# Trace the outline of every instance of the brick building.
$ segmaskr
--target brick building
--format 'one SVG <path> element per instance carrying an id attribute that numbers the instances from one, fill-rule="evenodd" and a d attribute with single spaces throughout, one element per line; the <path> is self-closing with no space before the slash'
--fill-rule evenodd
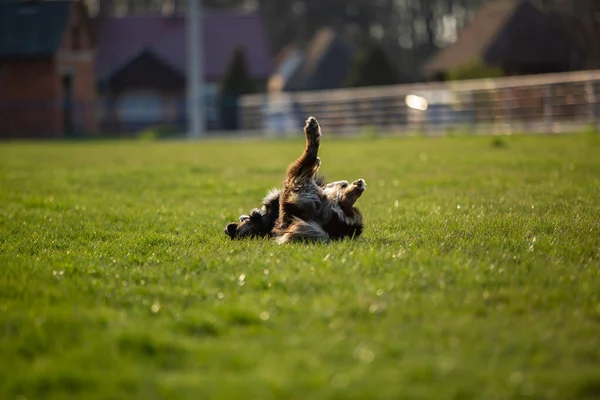
<path id="1" fill-rule="evenodd" d="M 47 1 L 0 2 L 0 137 L 9 138 L 42 137 L 66 137 L 94 133 L 97 125 L 94 108 L 96 79 L 94 68 L 95 59 L 94 55 L 95 41 L 91 22 L 84 5 L 80 1 L 55 0 Z"/>

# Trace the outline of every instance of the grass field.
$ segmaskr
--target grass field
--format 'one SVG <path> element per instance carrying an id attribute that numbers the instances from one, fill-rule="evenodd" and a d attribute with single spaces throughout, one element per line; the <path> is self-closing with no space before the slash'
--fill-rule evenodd
<path id="1" fill-rule="evenodd" d="M 368 226 L 360 239 L 331 244 L 278 246 L 266 240 L 230 241 L 223 232 L 224 225 L 257 204 L 268 189 L 281 182 L 285 168 L 302 151 L 302 140 L 203 142 L 1 143 L 0 157 L 0 399 L 250 399 L 518 399 L 591 399 L 600 397 L 600 138 L 585 136 L 512 136 L 494 142 L 488 137 L 334 139 L 324 135 L 321 148 L 322 172 L 331 180 L 365 178 L 369 187 L 359 202 Z"/>

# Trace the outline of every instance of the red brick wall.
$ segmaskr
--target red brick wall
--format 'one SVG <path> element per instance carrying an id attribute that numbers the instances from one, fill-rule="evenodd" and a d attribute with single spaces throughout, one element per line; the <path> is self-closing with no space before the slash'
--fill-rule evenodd
<path id="1" fill-rule="evenodd" d="M 64 33 L 63 40 L 59 49 L 53 57 L 35 60 L 0 60 L 0 137 L 59 137 L 64 135 L 62 103 L 63 99 L 62 76 L 66 74 L 71 75 L 73 80 L 73 100 L 75 108 L 73 114 L 76 131 L 88 135 L 97 132 L 96 81 L 94 67 L 94 50 L 91 32 L 91 25 L 83 13 L 83 9 L 79 2 L 73 2 L 67 28 Z M 74 40 L 79 41 L 79 46 L 74 49 Z M 74 39 L 75 33 L 78 39 Z"/>
<path id="2" fill-rule="evenodd" d="M 57 103 L 59 88 L 59 81 L 55 65 L 52 59 L 45 59 L 41 60 L 30 60 L 0 61 L 0 137 L 32 137 L 59 136 L 62 130 L 60 110 Z"/>

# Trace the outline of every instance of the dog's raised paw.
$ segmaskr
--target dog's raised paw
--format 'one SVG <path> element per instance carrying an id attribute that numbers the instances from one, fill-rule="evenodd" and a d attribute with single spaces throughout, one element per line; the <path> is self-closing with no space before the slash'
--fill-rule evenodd
<path id="1" fill-rule="evenodd" d="M 318 138 L 321 136 L 321 132 L 320 127 L 318 122 L 315 118 L 311 116 L 306 120 L 305 131 L 307 136 L 314 139 Z"/>

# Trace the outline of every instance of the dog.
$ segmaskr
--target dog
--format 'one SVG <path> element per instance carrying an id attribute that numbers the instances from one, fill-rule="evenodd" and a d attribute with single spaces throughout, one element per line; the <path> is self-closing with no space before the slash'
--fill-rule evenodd
<path id="1" fill-rule="evenodd" d="M 366 182 L 362 179 L 355 180 L 351 185 L 346 181 L 327 183 L 323 177 L 316 174 L 322 164 L 318 152 L 320 145 L 321 131 L 318 121 L 313 117 L 309 117 L 304 128 L 306 144 L 303 154 L 289 166 L 281 189 L 272 189 L 263 200 L 261 209 L 254 208 L 248 215 L 240 215 L 239 222 L 226 224 L 225 233 L 232 239 L 239 239 L 249 237 L 272 237 L 281 244 L 299 240 L 304 241 L 327 241 L 331 239 L 342 239 L 348 237 L 358 237 L 362 234 L 364 226 L 362 213 L 354 204 L 366 189 Z"/>

